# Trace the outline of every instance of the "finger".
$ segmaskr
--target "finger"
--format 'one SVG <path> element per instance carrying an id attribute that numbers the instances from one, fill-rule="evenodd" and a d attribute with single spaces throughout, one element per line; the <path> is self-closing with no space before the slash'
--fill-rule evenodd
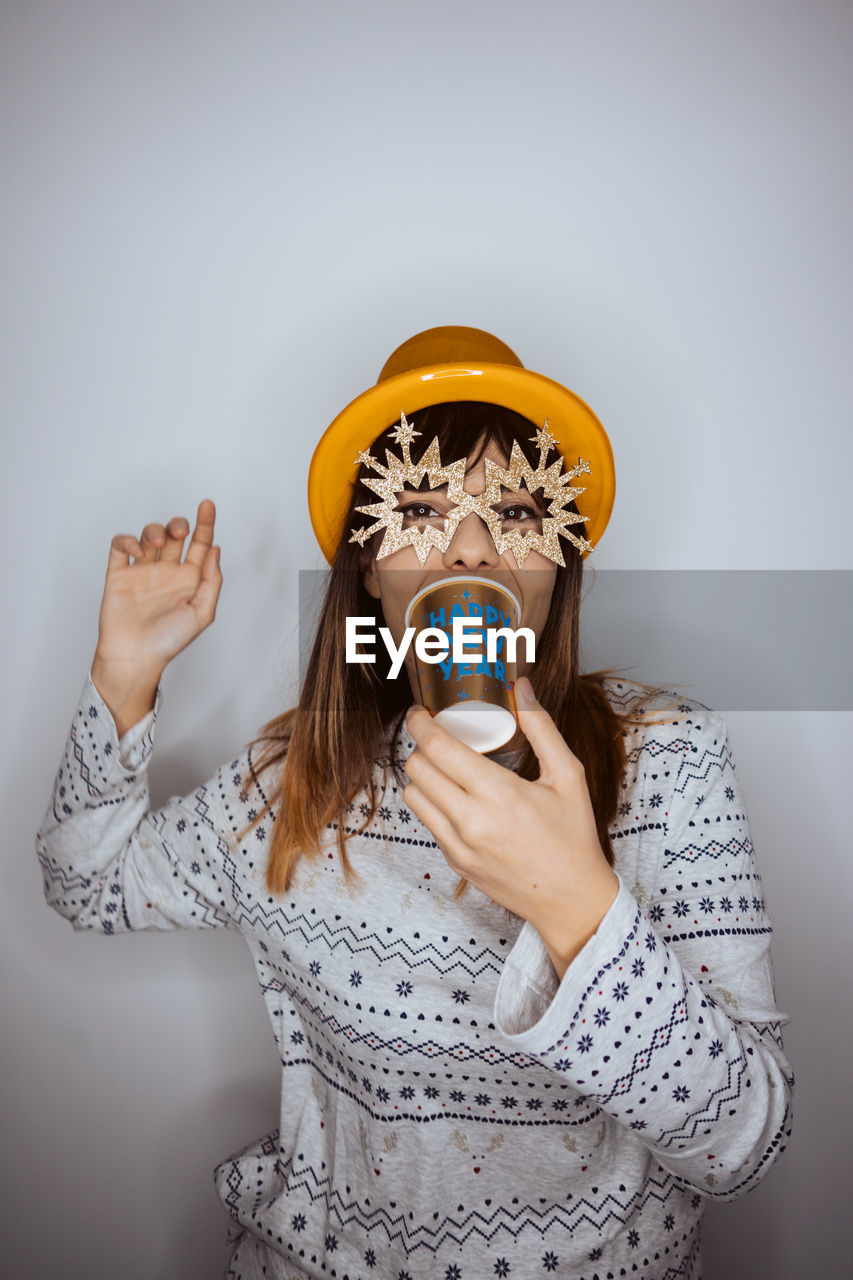
<path id="1" fill-rule="evenodd" d="M 196 524 L 187 553 L 186 562 L 199 566 L 203 564 L 206 556 L 213 543 L 216 510 L 213 501 L 209 499 L 205 499 L 200 502 L 197 513 Z"/>
<path id="2" fill-rule="evenodd" d="M 457 860 L 463 861 L 470 852 L 448 819 L 419 788 L 415 783 L 409 783 L 403 792 L 404 802 L 434 837 L 444 855 L 454 868 Z"/>
<path id="3" fill-rule="evenodd" d="M 409 757 L 405 763 L 405 771 L 411 780 L 430 802 L 443 812 L 452 820 L 452 814 L 460 812 L 463 806 L 470 803 L 470 796 L 430 760 L 419 746 Z"/>
<path id="4" fill-rule="evenodd" d="M 220 565 L 220 548 L 215 546 L 210 548 L 203 563 L 199 585 L 190 603 L 203 626 L 208 626 L 215 618 L 217 603 L 223 580 Z"/>
<path id="5" fill-rule="evenodd" d="M 141 559 L 144 553 L 138 539 L 133 535 L 115 535 L 111 541 L 108 559 L 108 571 L 121 567 L 129 565 L 131 555 L 135 559 Z"/>
<path id="6" fill-rule="evenodd" d="M 414 705 L 407 714 L 406 722 L 409 733 L 426 756 L 448 779 L 452 779 L 467 791 L 472 792 L 489 784 L 497 776 L 503 776 L 505 771 L 448 733 L 422 706 Z"/>
<path id="7" fill-rule="evenodd" d="M 189 532 L 189 523 L 184 517 L 173 517 L 165 527 L 165 542 L 160 551 L 160 560 L 179 562 L 182 554 L 184 542 Z"/>
<path id="8" fill-rule="evenodd" d="M 516 704 L 520 728 L 527 738 L 540 764 L 540 780 L 546 782 L 561 774 L 568 768 L 582 768 L 579 760 L 571 751 L 550 715 L 537 700 L 529 679 L 522 677 L 515 682 Z"/>
<path id="9" fill-rule="evenodd" d="M 158 523 L 150 523 L 143 529 L 140 541 L 143 551 L 143 558 L 147 560 L 157 560 L 160 549 L 166 542 L 166 532 L 164 526 Z"/>

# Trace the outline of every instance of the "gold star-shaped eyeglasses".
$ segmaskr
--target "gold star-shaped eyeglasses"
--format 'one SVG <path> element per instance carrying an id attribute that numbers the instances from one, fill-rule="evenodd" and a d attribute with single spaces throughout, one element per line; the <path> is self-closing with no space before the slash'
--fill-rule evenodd
<path id="1" fill-rule="evenodd" d="M 485 488 L 476 497 L 464 491 L 467 458 L 442 466 L 437 436 L 415 463 L 411 458 L 412 441 L 420 435 L 403 415 L 391 438 L 401 451 L 402 458 L 385 449 L 386 465 L 366 451 L 361 451 L 356 460 L 378 474 L 365 477 L 363 483 L 377 495 L 378 501 L 355 509 L 374 518 L 374 524 L 353 530 L 350 540 L 362 546 L 376 533 L 385 530 L 376 558 L 380 559 L 407 546 L 413 547 L 422 566 L 432 546 L 445 553 L 461 520 L 473 511 L 487 524 L 499 555 L 510 549 L 520 570 L 530 552 L 535 550 L 562 567 L 565 563 L 559 538 L 566 538 L 582 553 L 594 549 L 586 538 L 576 535 L 569 526 L 583 522 L 584 517 L 565 508 L 585 491 L 570 484 L 580 474 L 591 474 L 589 463 L 582 462 L 564 472 L 562 455 L 546 466 L 547 455 L 556 448 L 556 439 L 548 429 L 548 420 L 530 439 L 539 449 L 538 466 L 532 467 L 515 440 L 506 469 L 485 458 Z M 404 527 L 405 511 L 398 509 L 398 498 L 403 489 L 418 491 L 425 477 L 431 490 L 447 485 L 447 498 L 452 505 L 445 514 L 442 528 L 430 525 Z M 541 532 L 531 529 L 506 529 L 496 508 L 503 490 L 518 492 L 523 485 L 531 495 L 540 492 L 546 509 L 541 519 Z"/>

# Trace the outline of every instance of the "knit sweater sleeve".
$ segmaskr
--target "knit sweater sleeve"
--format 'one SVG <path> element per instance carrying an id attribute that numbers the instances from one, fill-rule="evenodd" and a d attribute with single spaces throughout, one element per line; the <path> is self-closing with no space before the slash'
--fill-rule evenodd
<path id="1" fill-rule="evenodd" d="M 233 863 L 223 820 L 224 789 L 234 766 L 224 766 L 213 779 L 185 798 L 172 797 L 162 809 L 151 812 L 147 774 L 162 697 L 158 688 L 154 709 L 119 740 L 113 717 L 88 676 L 76 709 L 48 806 L 35 840 L 42 871 L 45 900 L 77 930 L 95 930 L 108 934 L 143 929 L 233 927 L 234 879 L 228 872 Z"/>
<path id="2" fill-rule="evenodd" d="M 502 1034 L 518 1049 L 538 1057 L 651 1149 L 658 1162 L 684 1183 L 710 1196 L 733 1200 L 757 1182 L 784 1148 L 790 1132 L 793 1077 L 784 1053 L 780 1030 L 787 1017 L 776 1009 L 770 961 L 771 926 L 765 910 L 744 805 L 723 720 L 695 703 L 692 717 L 649 730 L 654 769 L 637 802 L 664 832 L 657 857 L 649 863 L 651 891 L 638 885 L 632 893 L 621 874 L 618 895 L 597 930 L 559 982 L 538 933 L 527 923 L 506 961 L 496 993 L 495 1022 Z"/>

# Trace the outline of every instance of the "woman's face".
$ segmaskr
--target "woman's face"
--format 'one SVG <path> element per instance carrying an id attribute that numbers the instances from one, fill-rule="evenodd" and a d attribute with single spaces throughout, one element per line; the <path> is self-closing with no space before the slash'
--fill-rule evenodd
<path id="1" fill-rule="evenodd" d="M 365 586 L 370 595 L 380 600 L 386 622 L 398 646 L 405 632 L 405 612 L 410 599 L 424 586 L 443 577 L 473 575 L 491 578 L 513 590 L 520 600 L 522 611 L 521 625 L 531 628 L 538 642 L 548 616 L 557 570 L 556 564 L 536 551 L 529 552 L 520 570 L 511 551 L 499 555 L 486 523 L 473 511 L 460 521 L 445 553 L 432 546 L 422 566 L 413 546 L 407 546 L 378 560 L 374 556 L 365 574 Z M 404 527 L 411 524 L 443 526 L 443 518 L 453 505 L 444 487 L 420 492 L 403 490 L 397 508 L 405 511 Z M 541 513 L 534 496 L 522 489 L 516 493 L 504 492 L 496 507 L 502 524 L 508 529 L 541 531 Z M 485 490 L 485 458 L 505 467 L 508 460 L 491 440 L 476 465 L 467 472 L 463 489 L 475 497 Z M 412 648 L 406 655 L 406 668 L 414 695 L 418 696 Z M 522 642 L 518 648 L 517 675 L 526 674 L 529 664 L 522 660 L 526 647 Z"/>

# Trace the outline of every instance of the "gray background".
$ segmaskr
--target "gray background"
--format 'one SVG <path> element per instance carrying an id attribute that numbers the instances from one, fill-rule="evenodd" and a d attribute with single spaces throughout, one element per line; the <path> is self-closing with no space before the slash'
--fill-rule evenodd
<path id="1" fill-rule="evenodd" d="M 599 570 L 841 570 L 851 566 L 850 463 L 851 6 L 841 1 L 713 3 L 302 3 L 208 0 L 6 0 L 0 11 L 0 121 L 4 175 L 2 341 L 5 738 L 2 1039 L 4 1271 L 19 1277 L 210 1277 L 221 1273 L 226 1221 L 210 1179 L 214 1163 L 275 1124 L 281 1073 L 246 948 L 236 934 L 78 936 L 44 906 L 33 843 L 74 704 L 92 656 L 109 537 L 217 500 L 225 584 L 216 624 L 168 670 L 152 780 L 155 803 L 190 790 L 293 698 L 297 643 L 297 569 L 321 567 L 306 515 L 305 474 L 318 434 L 406 336 L 435 323 L 474 324 L 499 333 L 530 366 L 566 383 L 592 405 L 610 432 L 619 471 L 615 517 L 593 559 Z M 840 1277 L 849 1230 L 851 1017 L 845 979 L 850 970 L 849 712 L 742 711 L 725 706 L 772 915 L 778 1000 L 792 1018 L 786 1041 L 798 1078 L 794 1141 L 754 1194 L 708 1211 L 707 1277 Z M 727 645 L 774 646 L 732 607 L 720 625 Z M 702 699 L 700 636 L 687 632 L 677 677 Z"/>

